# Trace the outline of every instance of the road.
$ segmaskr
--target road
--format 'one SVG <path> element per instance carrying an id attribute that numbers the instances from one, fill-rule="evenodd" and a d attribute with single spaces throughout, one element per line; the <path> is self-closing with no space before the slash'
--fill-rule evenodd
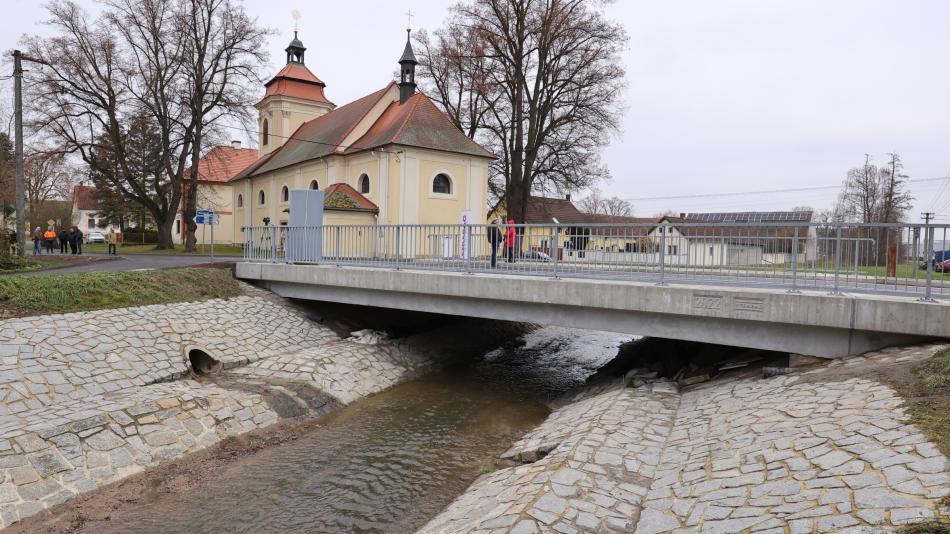
<path id="1" fill-rule="evenodd" d="M 109 261 L 100 261 L 69 267 L 22 273 L 27 276 L 41 276 L 45 275 L 75 272 L 89 272 L 100 271 L 109 272 L 178 267 L 186 267 L 201 264 L 208 264 L 211 260 L 210 256 L 168 255 L 133 254 L 124 256 L 120 255 Z M 237 258 L 216 258 L 214 262 L 234 262 Z M 98 258 L 108 258 L 106 254 L 87 254 L 86 256 Z"/>

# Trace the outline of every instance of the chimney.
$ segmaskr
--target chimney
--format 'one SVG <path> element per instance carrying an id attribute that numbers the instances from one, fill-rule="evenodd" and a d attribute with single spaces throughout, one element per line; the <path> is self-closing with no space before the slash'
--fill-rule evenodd
<path id="1" fill-rule="evenodd" d="M 231 145 L 233 149 L 237 150 L 241 149 L 241 144 L 242 144 L 240 140 L 232 140 Z"/>
<path id="2" fill-rule="evenodd" d="M 571 201 L 571 194 L 569 193 L 568 192 L 565 196 L 565 200 L 570 201 Z"/>

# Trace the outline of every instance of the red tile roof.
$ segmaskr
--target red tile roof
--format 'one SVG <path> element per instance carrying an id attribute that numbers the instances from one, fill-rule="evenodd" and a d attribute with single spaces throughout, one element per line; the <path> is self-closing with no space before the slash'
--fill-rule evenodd
<path id="1" fill-rule="evenodd" d="M 525 224 L 554 224 L 553 219 L 557 219 L 558 223 L 567 224 L 580 224 L 589 222 L 588 215 L 580 212 L 572 202 L 568 200 L 559 198 L 552 198 L 532 196 L 529 199 L 526 211 Z"/>
<path id="2" fill-rule="evenodd" d="M 239 173 L 258 160 L 258 151 L 254 149 L 236 149 L 231 146 L 217 146 L 203 156 L 199 162 L 198 169 L 199 181 L 208 182 L 227 182 Z"/>
<path id="3" fill-rule="evenodd" d="M 337 183 L 329 186 L 324 189 L 325 197 L 324 205 L 326 209 L 365 211 L 369 211 L 375 213 L 379 212 L 379 207 L 349 185 L 344 183 Z"/>
<path id="4" fill-rule="evenodd" d="M 96 189 L 94 186 L 76 185 L 73 192 L 73 204 L 77 210 L 98 210 L 98 201 L 96 197 Z"/>
<path id="5" fill-rule="evenodd" d="M 398 144 L 491 158 L 495 156 L 468 137 L 423 93 L 418 93 L 408 99 L 405 103 L 393 102 L 367 132 L 348 149 L 349 152 L 371 149 L 389 144 Z"/>
<path id="6" fill-rule="evenodd" d="M 418 93 L 403 103 L 393 101 L 361 137 L 345 150 L 348 154 L 394 144 L 452 152 L 480 157 L 494 158 L 494 155 L 466 136 L 451 121 L 424 93 Z M 395 83 L 391 82 L 386 87 L 303 124 L 284 145 L 259 160 L 233 179 L 239 179 L 254 176 L 336 153 L 345 139 L 366 117 L 375 106 L 386 96 Z"/>
<path id="7" fill-rule="evenodd" d="M 325 84 L 306 67 L 300 64 L 289 63 L 280 70 L 272 79 L 265 84 L 266 90 L 264 98 L 277 95 L 292 97 L 332 104 L 324 94 Z"/>
<path id="8" fill-rule="evenodd" d="M 299 127 L 287 142 L 269 154 L 261 158 L 253 165 L 235 177 L 237 179 L 257 175 L 306 161 L 316 159 L 334 153 L 350 131 L 357 125 L 387 92 L 393 84 L 393 82 L 382 89 L 305 123 Z"/>

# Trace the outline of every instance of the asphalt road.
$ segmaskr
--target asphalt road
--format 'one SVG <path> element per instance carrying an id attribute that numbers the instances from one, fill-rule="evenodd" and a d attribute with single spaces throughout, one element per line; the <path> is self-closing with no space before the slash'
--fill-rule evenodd
<path id="1" fill-rule="evenodd" d="M 135 254 L 134 255 L 116 256 L 116 258 L 108 261 L 100 261 L 69 267 L 22 273 L 27 276 L 41 276 L 45 275 L 75 272 L 87 272 L 102 271 L 109 272 L 167 268 L 174 267 L 185 267 L 194 265 L 211 263 L 211 256 L 169 255 L 161 255 Z M 237 258 L 220 258 L 216 257 L 214 262 L 234 262 Z M 87 256 L 99 258 L 107 258 L 106 254 L 84 254 Z"/>

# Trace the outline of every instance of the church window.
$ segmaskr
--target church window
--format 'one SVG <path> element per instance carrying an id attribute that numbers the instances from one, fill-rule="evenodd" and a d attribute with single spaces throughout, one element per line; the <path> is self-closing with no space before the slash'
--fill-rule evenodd
<path id="1" fill-rule="evenodd" d="M 269 139 L 269 126 L 268 119 L 264 118 L 262 125 L 262 144 L 267 146 Z"/>
<path id="2" fill-rule="evenodd" d="M 318 190 L 319 188 L 319 184 L 317 180 L 312 180 L 310 183 L 310 187 L 309 185 L 310 190 Z"/>
<path id="3" fill-rule="evenodd" d="M 258 205 L 263 206 L 265 203 L 265 194 L 263 190 L 260 190 L 258 196 Z"/>
<path id="4" fill-rule="evenodd" d="M 288 202 L 289 200 L 289 190 L 287 186 L 283 186 L 281 190 L 281 202 Z"/>
<path id="5" fill-rule="evenodd" d="M 433 179 L 432 192 L 440 194 L 451 194 L 451 180 L 446 174 L 440 173 Z"/>
<path id="6" fill-rule="evenodd" d="M 370 193 L 370 180 L 368 175 L 364 173 L 360 177 L 358 182 L 359 192 L 362 194 L 366 194 Z"/>
<path id="7" fill-rule="evenodd" d="M 237 198 L 237 207 L 239 207 L 239 208 L 243 207 L 243 195 L 239 194 Z"/>

